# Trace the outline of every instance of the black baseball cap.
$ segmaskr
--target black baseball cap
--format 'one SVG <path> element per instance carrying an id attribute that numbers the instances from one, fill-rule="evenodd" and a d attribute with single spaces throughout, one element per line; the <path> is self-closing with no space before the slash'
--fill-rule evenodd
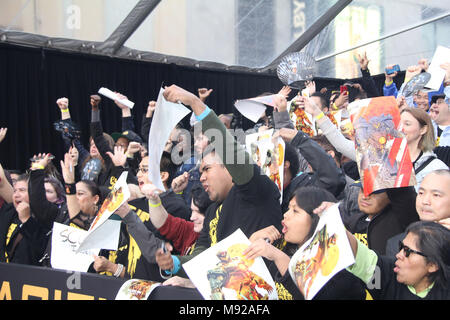
<path id="1" fill-rule="evenodd" d="M 123 137 L 129 140 L 130 141 L 138 142 L 139 143 L 143 143 L 143 139 L 137 134 L 131 130 L 127 130 L 121 133 L 119 132 L 115 132 L 111 134 L 111 136 L 115 142 L 121 137 Z"/>

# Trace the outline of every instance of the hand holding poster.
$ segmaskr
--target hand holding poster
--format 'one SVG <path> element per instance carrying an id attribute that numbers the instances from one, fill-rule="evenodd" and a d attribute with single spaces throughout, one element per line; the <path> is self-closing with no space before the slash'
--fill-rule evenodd
<path id="1" fill-rule="evenodd" d="M 337 203 L 322 213 L 315 231 L 312 237 L 304 243 L 298 251 L 292 257 L 288 269 L 292 278 L 303 295 L 307 300 L 311 300 L 332 277 L 340 271 L 351 265 L 355 262 L 353 253 L 348 240 L 345 228 L 342 222 Z"/>
<path id="2" fill-rule="evenodd" d="M 109 219 L 117 209 L 130 198 L 130 192 L 128 188 L 127 181 L 128 172 L 124 171 L 121 175 L 104 201 L 102 205 L 79 247 L 77 251 L 83 251 L 89 249 L 102 249 L 117 250 L 120 232 L 120 227 L 121 221 L 119 220 Z"/>
<path id="3" fill-rule="evenodd" d="M 248 260 L 241 254 L 250 244 L 249 240 L 239 228 L 232 234 L 215 245 L 209 248 L 185 264 L 183 266 L 188 276 L 199 291 L 206 300 L 274 300 L 278 299 L 275 284 L 265 264 L 261 257 L 253 260 Z"/>
<path id="4" fill-rule="evenodd" d="M 278 137 L 274 136 L 275 130 L 272 129 L 261 132 L 252 134 L 246 136 L 246 147 L 247 151 L 251 156 L 254 162 L 260 166 L 262 170 L 277 186 L 281 194 L 280 201 L 282 200 L 282 196 L 284 179 L 284 167 L 285 145 L 283 140 L 279 135 Z"/>
<path id="5" fill-rule="evenodd" d="M 416 180 L 411 161 L 406 139 L 401 131 L 400 124 L 400 115 L 396 101 L 394 97 L 380 97 L 361 100 L 351 103 L 348 108 L 353 126 L 355 130 L 356 156 L 356 160 L 363 185 L 364 194 L 367 195 L 375 191 L 384 189 L 411 186 L 416 184 Z"/>
<path id="6" fill-rule="evenodd" d="M 149 172 L 148 170 L 149 179 L 156 187 L 162 191 L 166 190 L 165 189 L 160 176 L 160 164 L 165 145 L 169 138 L 172 131 L 175 127 L 177 123 L 181 121 L 185 116 L 191 112 L 190 110 L 185 107 L 180 103 L 174 103 L 166 101 L 163 95 L 165 89 L 161 88 L 159 94 L 156 105 L 156 108 L 153 117 L 152 125 L 150 129 L 148 141 L 151 141 L 152 146 L 149 150 Z"/>
<path id="7" fill-rule="evenodd" d="M 116 100 L 123 104 L 129 108 L 132 109 L 134 106 L 134 102 L 131 101 L 127 99 L 120 99 L 115 92 L 112 91 L 107 88 L 101 87 L 98 92 L 99 93 L 111 99 L 112 100 Z"/>

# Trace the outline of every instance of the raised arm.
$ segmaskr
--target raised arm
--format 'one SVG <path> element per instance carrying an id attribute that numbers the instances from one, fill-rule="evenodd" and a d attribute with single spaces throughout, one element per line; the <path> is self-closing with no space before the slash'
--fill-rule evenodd
<path id="1" fill-rule="evenodd" d="M 69 153 L 65 153 L 64 160 L 60 162 L 63 176 L 65 185 L 67 206 L 68 208 L 69 218 L 72 219 L 80 212 L 80 207 L 76 196 L 75 177 L 74 168 L 73 164 L 72 159 Z"/>
<path id="2" fill-rule="evenodd" d="M 165 88 L 164 95 L 167 101 L 175 103 L 179 101 L 185 105 L 190 106 L 197 118 L 202 124 L 201 128 L 202 132 L 206 135 L 215 147 L 216 152 L 221 158 L 226 168 L 232 177 L 234 182 L 238 185 L 242 185 L 248 183 L 253 176 L 254 172 L 253 165 L 250 157 L 243 147 L 237 142 L 214 112 L 204 104 L 200 98 L 189 92 L 175 85 Z"/>

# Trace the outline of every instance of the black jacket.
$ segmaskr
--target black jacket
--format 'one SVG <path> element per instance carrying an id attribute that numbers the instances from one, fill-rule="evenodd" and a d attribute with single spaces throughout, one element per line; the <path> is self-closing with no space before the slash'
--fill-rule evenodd
<path id="1" fill-rule="evenodd" d="M 32 215 L 26 222 L 22 224 L 18 217 L 18 214 L 13 205 L 4 203 L 0 209 L 0 262 L 7 262 L 34 265 L 38 265 L 38 261 L 42 256 L 46 246 L 48 238 L 47 235 L 49 229 L 41 225 Z M 5 244 L 8 240 L 8 245 Z"/>
<path id="2" fill-rule="evenodd" d="M 337 167 L 333 159 L 325 152 L 321 146 L 311 139 L 306 134 L 301 131 L 299 131 L 290 144 L 296 148 L 311 166 L 314 172 L 302 173 L 293 178 L 290 184 L 283 190 L 282 211 L 287 212 L 289 201 L 293 193 L 297 188 L 307 186 L 316 186 L 327 190 L 336 197 L 343 191 L 346 184 L 345 176 L 341 169 Z"/>

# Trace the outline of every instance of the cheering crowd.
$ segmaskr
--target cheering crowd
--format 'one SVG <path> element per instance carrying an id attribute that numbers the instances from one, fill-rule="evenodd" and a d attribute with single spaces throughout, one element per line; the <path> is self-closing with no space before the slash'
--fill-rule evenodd
<path id="1" fill-rule="evenodd" d="M 192 110 L 189 128 L 180 122 L 171 132 L 160 161 L 160 176 L 165 190 L 160 189 L 149 179 L 149 151 L 155 142 L 148 140 L 157 104 L 150 100 L 140 128 L 135 128 L 132 110 L 116 99 L 115 103 L 122 113 L 121 132 L 104 133 L 100 119 L 101 96 L 90 96 L 91 114 L 89 146 L 82 145 L 77 125 L 72 121 L 68 98 L 62 97 L 55 102 L 61 113 L 59 125 L 66 152 L 60 163 L 54 163 L 49 150 L 33 156 L 26 173 L 0 167 L 0 262 L 26 264 L 51 268 L 53 222 L 88 230 L 107 196 L 121 174 L 128 171 L 127 182 L 132 197 L 114 212 L 122 220 L 118 249 L 100 251 L 87 271 L 110 277 L 131 278 L 163 282 L 168 293 L 178 287 L 195 288 L 183 269 L 182 265 L 240 228 L 252 244 L 243 252 L 249 260 L 262 256 L 272 276 L 280 299 L 305 299 L 287 271 L 291 256 L 313 235 L 322 212 L 337 202 L 355 259 L 354 264 L 336 274 L 313 299 L 450 299 L 450 62 L 440 65 L 446 74 L 440 89 L 431 93 L 421 88 L 406 96 L 404 88 L 413 77 L 428 69 L 427 60 L 407 68 L 402 87 L 396 88 L 397 72 L 386 74 L 382 93 L 378 90 L 369 72 L 367 56 L 358 56 L 362 75 L 360 83 L 345 83 L 343 88 L 317 88 L 314 82 L 306 82 L 307 96 L 283 86 L 274 98 L 275 107 L 269 107 L 252 129 L 242 131 L 240 114 L 216 114 L 213 106 L 207 106 L 207 97 L 215 91 L 202 88 L 195 94 L 175 85 L 164 88 L 164 98 L 170 102 L 183 104 Z M 354 133 L 342 124 L 349 118 L 347 106 L 355 100 L 393 95 L 399 108 L 401 128 L 405 138 L 416 179 L 415 186 L 391 188 L 365 193 L 358 168 Z M 255 163 L 236 133 L 240 130 L 244 135 L 273 128 L 285 144 L 282 190 Z M 224 280 L 210 279 L 213 298 L 224 298 L 219 286 Z M 0 143 L 9 135 L 7 128 L 1 128 Z M 374 277 L 379 277 L 380 284 L 372 286 Z M 216 144 L 217 134 L 222 137 L 223 144 Z M 312 123 L 300 115 L 312 115 Z M 342 121 L 335 120 L 338 111 Z M 128 98 L 118 93 L 119 98 Z"/>

